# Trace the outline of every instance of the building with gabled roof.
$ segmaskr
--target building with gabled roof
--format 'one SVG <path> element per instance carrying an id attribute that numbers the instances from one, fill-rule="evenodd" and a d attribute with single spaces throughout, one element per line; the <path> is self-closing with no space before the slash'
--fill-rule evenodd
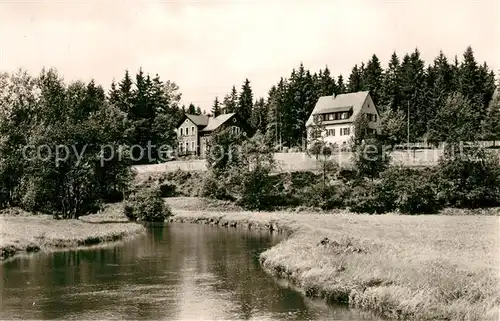
<path id="1" fill-rule="evenodd" d="M 211 136 L 216 132 L 229 128 L 236 133 L 241 133 L 246 136 L 250 134 L 251 129 L 246 122 L 241 119 L 236 113 L 227 113 L 215 117 L 204 115 L 197 115 L 185 114 L 177 126 L 178 148 L 179 154 L 184 155 L 195 155 L 204 157 L 206 154 Z"/>
<path id="2" fill-rule="evenodd" d="M 366 115 L 369 122 L 368 124 L 369 130 L 376 131 L 379 123 L 379 113 L 368 91 L 359 92 L 328 96 L 323 96 L 319 98 L 311 114 L 306 123 L 308 141 L 312 140 L 314 132 L 313 127 L 318 124 L 318 119 L 323 131 L 323 135 L 325 142 L 336 144 L 341 147 L 349 144 L 353 137 L 354 133 L 353 123 L 357 116 L 361 113 Z"/>

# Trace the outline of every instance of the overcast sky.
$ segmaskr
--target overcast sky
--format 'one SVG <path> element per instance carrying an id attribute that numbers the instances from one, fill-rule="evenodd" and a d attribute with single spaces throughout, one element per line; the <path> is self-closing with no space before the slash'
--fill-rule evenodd
<path id="1" fill-rule="evenodd" d="M 57 68 L 66 81 L 79 79 L 87 81 L 93 78 L 107 89 L 113 78 L 120 80 L 126 68 L 135 73 L 141 65 L 144 71 L 175 81 L 180 86 L 184 103 L 192 102 L 208 110 L 215 96 L 223 97 L 235 83 L 239 89 L 246 76 L 251 80 L 255 96 L 265 96 L 270 87 L 302 62 L 314 72 L 327 65 L 335 75 L 342 73 L 346 78 L 353 64 L 368 60 L 373 53 L 378 54 L 385 68 L 389 57 L 394 50 L 402 55 L 418 47 L 428 64 L 441 50 L 452 59 L 456 53 L 460 58 L 466 46 L 471 45 L 479 62 L 487 61 L 497 74 L 500 67 L 500 0 L 429 0 L 385 1 L 380 0 L 352 1 L 319 0 L 289 1 L 258 0 L 250 1 L 126 1 L 85 1 L 73 2 L 67 1 L 5 2 L 0 0 L 0 71 L 13 71 L 22 67 L 37 75 L 43 66 Z"/>

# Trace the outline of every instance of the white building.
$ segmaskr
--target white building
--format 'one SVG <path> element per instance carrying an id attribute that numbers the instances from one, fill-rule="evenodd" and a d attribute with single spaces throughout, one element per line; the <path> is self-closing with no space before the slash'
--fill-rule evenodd
<path id="1" fill-rule="evenodd" d="M 348 146 L 352 140 L 354 133 L 353 123 L 357 116 L 361 113 L 365 114 L 369 121 L 368 128 L 374 131 L 378 128 L 379 120 L 379 113 L 368 91 L 358 92 L 345 94 L 319 97 L 314 109 L 306 123 L 308 141 L 312 140 L 313 126 L 319 123 L 315 122 L 316 117 L 320 119 L 321 126 L 324 130 L 322 134 L 326 143 L 336 143 L 339 147 Z"/>

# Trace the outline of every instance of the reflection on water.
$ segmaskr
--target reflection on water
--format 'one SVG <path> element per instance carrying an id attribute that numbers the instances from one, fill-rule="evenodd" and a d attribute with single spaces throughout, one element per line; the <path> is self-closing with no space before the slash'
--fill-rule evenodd
<path id="1" fill-rule="evenodd" d="M 216 319 L 247 320 L 374 320 L 370 315 L 342 307 L 334 308 L 305 298 L 300 294 L 281 285 L 261 270 L 257 255 L 280 240 L 279 236 L 264 232 L 220 228 L 207 225 L 185 224 L 171 224 L 161 228 L 154 228 L 144 235 L 124 243 L 95 249 L 38 254 L 20 258 L 0 264 L 1 284 L 0 319 L 121 319 L 212 320 Z"/>

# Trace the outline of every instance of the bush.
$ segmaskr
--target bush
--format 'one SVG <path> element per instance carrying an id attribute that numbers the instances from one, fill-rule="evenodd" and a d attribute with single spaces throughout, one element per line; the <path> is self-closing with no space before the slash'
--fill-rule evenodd
<path id="1" fill-rule="evenodd" d="M 223 181 L 222 177 L 217 178 L 216 176 L 211 173 L 205 176 L 202 182 L 200 194 L 204 197 L 214 198 L 221 200 L 234 200 L 234 198 L 228 193 L 225 182 Z"/>
<path id="2" fill-rule="evenodd" d="M 300 204 L 313 207 L 318 207 L 325 210 L 344 207 L 346 198 L 349 192 L 347 186 L 343 184 L 341 185 L 325 185 L 322 183 L 317 183 L 303 189 L 300 194 Z"/>
<path id="3" fill-rule="evenodd" d="M 498 158 L 487 151 L 483 149 L 471 149 L 467 148 L 461 155 L 455 156 L 443 157 L 439 162 L 437 178 L 438 186 L 439 199 L 450 206 L 470 208 L 474 208 L 495 206 L 500 203 L 500 166 Z"/>
<path id="4" fill-rule="evenodd" d="M 368 213 L 373 214 L 378 213 L 382 213 L 393 210 L 394 206 L 388 199 L 381 189 L 381 185 L 375 182 L 362 180 L 356 182 L 350 187 L 346 204 L 351 211 L 359 213 Z"/>
<path id="5" fill-rule="evenodd" d="M 437 213 L 442 207 L 437 197 L 436 189 L 436 185 L 433 181 L 433 175 L 428 169 L 424 170 L 417 170 L 406 168 L 392 167 L 381 174 L 381 179 L 379 191 L 380 196 L 386 198 L 380 202 L 387 204 L 391 204 L 396 208 L 403 213 L 413 214 L 424 213 Z"/>
<path id="6" fill-rule="evenodd" d="M 150 188 L 145 188 L 137 191 L 127 197 L 124 207 L 124 213 L 129 220 L 136 221 L 134 220 L 149 222 L 163 222 L 167 217 L 172 215 L 170 209 L 160 196 L 158 189 Z"/>
<path id="7" fill-rule="evenodd" d="M 388 154 L 382 141 L 374 138 L 364 140 L 360 145 L 356 145 L 352 158 L 353 160 L 354 167 L 360 177 L 367 177 L 373 179 L 377 178 L 381 172 L 388 168 L 390 161 L 390 155 Z"/>
<path id="8" fill-rule="evenodd" d="M 270 172 L 269 168 L 258 167 L 253 170 L 241 170 L 239 174 L 241 183 L 240 186 L 240 197 L 238 200 L 239 205 L 248 209 L 255 209 L 260 210 L 269 208 L 276 204 L 273 203 L 274 196 L 276 192 L 269 176 Z"/>

